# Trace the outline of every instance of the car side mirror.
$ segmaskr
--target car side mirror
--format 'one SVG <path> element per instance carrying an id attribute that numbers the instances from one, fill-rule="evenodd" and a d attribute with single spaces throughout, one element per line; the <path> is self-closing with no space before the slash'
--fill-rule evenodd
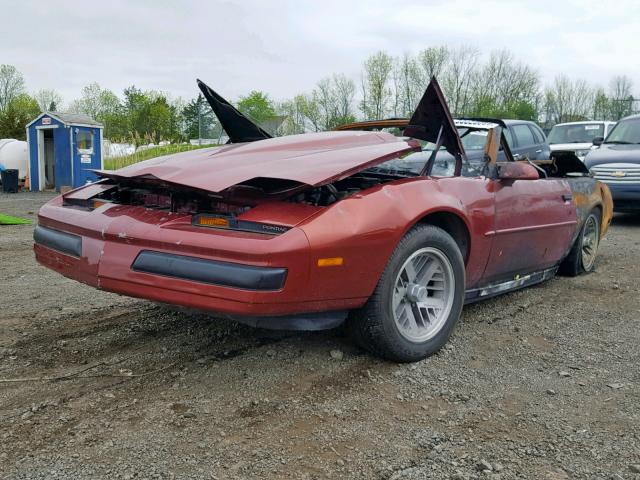
<path id="1" fill-rule="evenodd" d="M 604 137 L 596 137 L 594 138 L 593 138 L 592 142 L 594 146 L 601 146 L 604 141 Z"/>
<path id="2" fill-rule="evenodd" d="M 530 164 L 525 162 L 507 162 L 498 164 L 498 178 L 502 180 L 535 180 L 540 178 L 538 170 Z"/>

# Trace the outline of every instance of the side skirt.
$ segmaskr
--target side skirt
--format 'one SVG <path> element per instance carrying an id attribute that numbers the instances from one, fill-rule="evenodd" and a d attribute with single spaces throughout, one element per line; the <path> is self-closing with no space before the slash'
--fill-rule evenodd
<path id="1" fill-rule="evenodd" d="M 481 288 L 470 289 L 465 292 L 465 304 L 471 303 L 493 297 L 498 295 L 530 286 L 550 279 L 554 277 L 558 267 L 555 267 L 521 276 L 519 275 L 512 280 L 490 284 Z"/>

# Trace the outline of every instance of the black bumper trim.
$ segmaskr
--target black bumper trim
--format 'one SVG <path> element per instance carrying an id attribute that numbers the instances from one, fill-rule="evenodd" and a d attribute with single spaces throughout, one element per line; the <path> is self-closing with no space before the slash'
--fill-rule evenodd
<path id="1" fill-rule="evenodd" d="M 280 290 L 284 285 L 287 272 L 287 268 L 261 267 L 231 263 L 153 251 L 141 251 L 131 267 L 134 271 L 159 275 L 210 284 L 250 290 Z"/>
<path id="2" fill-rule="evenodd" d="M 34 236 L 34 241 L 38 244 L 75 257 L 81 257 L 82 249 L 82 237 L 77 235 L 67 233 L 41 226 L 36 226 L 33 236 Z"/>
<path id="3" fill-rule="evenodd" d="M 349 311 L 331 311 L 327 312 L 302 313 L 280 316 L 267 316 L 263 317 L 230 315 L 224 315 L 228 319 L 257 328 L 272 330 L 307 331 L 318 331 L 332 329 L 341 325 L 347 317 Z"/>

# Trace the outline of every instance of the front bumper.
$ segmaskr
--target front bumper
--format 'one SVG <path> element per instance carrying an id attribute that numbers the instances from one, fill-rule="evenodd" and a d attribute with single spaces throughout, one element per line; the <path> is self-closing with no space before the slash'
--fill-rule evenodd
<path id="1" fill-rule="evenodd" d="M 143 250 L 139 253 L 132 265 L 132 270 L 145 273 L 209 284 L 249 290 L 281 290 L 284 286 L 287 272 L 287 268 L 258 267 L 204 259 L 195 257 Z"/>
<path id="2" fill-rule="evenodd" d="M 605 181 L 611 192 L 615 211 L 640 211 L 640 184 L 632 184 L 610 183 Z"/>
<path id="3" fill-rule="evenodd" d="M 308 284 L 311 266 L 308 239 L 302 230 L 293 227 L 279 237 L 199 228 L 191 225 L 190 216 L 125 206 L 107 205 L 91 212 L 65 207 L 53 201 L 41 208 L 38 226 L 34 233 L 36 258 L 39 263 L 68 277 L 101 289 L 129 296 L 224 314 L 253 322 L 255 317 L 274 317 L 306 313 L 346 311 L 363 305 L 367 298 L 338 298 L 318 299 Z"/>

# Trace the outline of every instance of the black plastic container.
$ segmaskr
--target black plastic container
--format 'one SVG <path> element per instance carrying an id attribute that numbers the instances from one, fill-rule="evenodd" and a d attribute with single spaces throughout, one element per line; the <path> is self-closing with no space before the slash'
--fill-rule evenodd
<path id="1" fill-rule="evenodd" d="M 0 173 L 2 184 L 2 190 L 7 193 L 18 193 L 18 187 L 19 171 L 16 169 L 6 169 Z"/>

